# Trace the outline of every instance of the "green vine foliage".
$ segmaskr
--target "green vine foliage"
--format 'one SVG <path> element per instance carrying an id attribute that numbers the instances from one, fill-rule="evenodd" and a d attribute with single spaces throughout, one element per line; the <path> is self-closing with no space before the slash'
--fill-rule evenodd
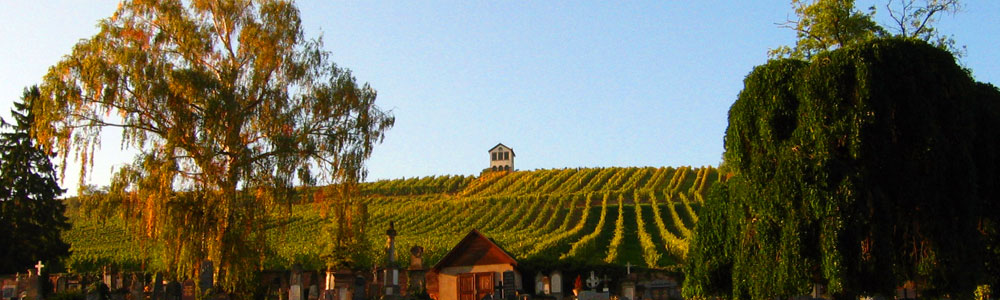
<path id="1" fill-rule="evenodd" d="M 820 54 L 807 63 L 799 60 L 776 60 L 755 68 L 745 80 L 745 87 L 731 108 L 725 143 L 724 161 L 733 177 L 726 182 L 716 184 L 702 211 L 690 255 L 684 291 L 686 297 L 774 298 L 808 294 L 814 284 L 824 284 L 835 298 L 851 298 L 860 295 L 891 295 L 894 288 L 909 280 L 919 282 L 924 296 L 971 296 L 977 285 L 996 280 L 996 231 L 997 205 L 993 203 L 997 195 L 997 105 L 1000 94 L 995 87 L 975 82 L 950 53 L 920 41 L 909 39 L 881 39 Z"/>

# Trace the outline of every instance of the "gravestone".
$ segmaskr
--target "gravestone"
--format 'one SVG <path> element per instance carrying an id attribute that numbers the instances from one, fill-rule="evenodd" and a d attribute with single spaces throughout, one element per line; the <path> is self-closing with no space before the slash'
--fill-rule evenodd
<path id="1" fill-rule="evenodd" d="M 302 270 L 301 265 L 295 264 L 292 268 L 290 282 L 290 287 L 288 293 L 288 300 L 302 300 L 303 291 L 302 286 Z"/>
<path id="2" fill-rule="evenodd" d="M 162 277 L 161 273 L 157 272 L 154 276 L 152 285 L 153 285 L 151 297 L 151 300 L 162 300 L 164 296 L 163 291 Z"/>
<path id="3" fill-rule="evenodd" d="M 180 300 L 182 293 L 182 288 L 183 288 L 181 284 L 175 280 L 169 282 L 166 286 L 165 293 L 165 300 Z"/>
<path id="4" fill-rule="evenodd" d="M 68 286 L 68 275 L 63 274 L 61 275 L 57 275 L 55 284 L 54 289 L 55 287 L 55 293 L 63 293 L 67 292 Z"/>
<path id="5" fill-rule="evenodd" d="M 366 290 L 367 281 L 364 277 L 360 276 L 356 276 L 353 285 L 353 298 L 350 300 L 363 300 L 367 299 Z M 339 299 L 342 300 L 348 300 L 346 299 Z"/>
<path id="6" fill-rule="evenodd" d="M 550 281 L 550 291 L 552 295 L 558 299 L 562 299 L 563 295 L 563 284 L 562 275 L 559 270 L 555 270 L 549 275 Z"/>
<path id="7" fill-rule="evenodd" d="M 71 291 L 80 291 L 82 290 L 82 286 L 79 279 L 77 278 L 69 278 L 67 281 L 67 289 Z"/>
<path id="8" fill-rule="evenodd" d="M 28 269 L 28 281 L 26 290 L 26 294 L 28 298 L 33 299 L 39 299 L 41 295 L 41 278 L 34 269 Z"/>
<path id="9" fill-rule="evenodd" d="M 502 293 L 503 298 L 508 299 L 514 299 L 516 295 L 516 285 L 515 281 L 516 279 L 516 275 L 514 271 L 504 271 L 502 274 L 502 289 L 503 295 Z"/>
<path id="10" fill-rule="evenodd" d="M 182 283 L 181 296 L 181 300 L 196 300 L 196 285 L 194 280 L 188 279 Z"/>
<path id="11" fill-rule="evenodd" d="M 198 287 L 199 291 L 202 295 L 207 295 L 213 287 L 213 273 L 214 269 L 213 264 L 210 260 L 203 260 L 200 267 Z"/>
<path id="12" fill-rule="evenodd" d="M 319 289 L 318 285 L 314 284 L 313 284 L 309 286 L 308 295 L 308 300 L 317 300 L 319 297 Z"/>
<path id="13" fill-rule="evenodd" d="M 596 277 L 594 272 L 592 270 L 589 277 L 586 280 L 586 284 L 589 290 L 593 290 L 597 288 L 600 285 L 601 281 L 598 277 Z"/>
<path id="14" fill-rule="evenodd" d="M 10 279 L 4 278 L 2 284 L 2 294 L 0 294 L 4 299 L 11 299 L 17 296 L 17 279 Z"/>
<path id="15" fill-rule="evenodd" d="M 411 255 L 410 264 L 408 271 L 408 290 L 412 295 L 422 293 L 426 290 L 425 285 L 426 271 L 422 263 L 422 256 L 424 249 L 419 246 L 413 246 L 410 250 Z"/>
<path id="16" fill-rule="evenodd" d="M 654 280 L 649 283 L 646 290 L 647 292 L 646 298 L 656 300 L 665 300 L 670 299 L 674 295 L 673 290 L 679 286 L 674 281 L 664 280 Z"/>
<path id="17" fill-rule="evenodd" d="M 581 291 L 578 296 L 578 300 L 610 300 L 610 293 L 606 292 L 601 292 L 591 291 Z"/>
<path id="18" fill-rule="evenodd" d="M 538 295 L 545 294 L 544 291 L 543 275 L 539 272 L 540 273 L 536 273 L 535 280 L 535 294 Z"/>
<path id="19" fill-rule="evenodd" d="M 623 300 L 636 300 L 635 295 L 635 283 L 631 281 L 627 281 L 622 284 L 622 294 Z"/>
<path id="20" fill-rule="evenodd" d="M 133 300 L 144 300 L 144 293 L 143 289 L 144 285 L 143 283 L 142 276 L 137 276 L 137 274 L 133 273 L 131 279 L 129 286 L 129 291 L 131 295 Z"/>

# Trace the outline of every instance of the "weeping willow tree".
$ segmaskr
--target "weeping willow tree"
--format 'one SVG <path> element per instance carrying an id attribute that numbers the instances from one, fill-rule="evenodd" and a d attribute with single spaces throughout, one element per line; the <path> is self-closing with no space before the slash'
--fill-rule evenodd
<path id="1" fill-rule="evenodd" d="M 50 68 L 41 87 L 41 96 L 33 111 L 37 119 L 33 132 L 43 146 L 61 153 L 62 166 L 70 158 L 82 162 L 82 174 L 94 166 L 93 153 L 101 146 L 101 132 L 112 127 L 122 131 L 122 147 L 138 151 L 134 161 L 116 172 L 109 192 L 121 197 L 123 206 L 137 225 L 136 238 L 160 243 L 167 271 L 182 276 L 191 276 L 205 258 L 213 262 L 217 283 L 228 290 L 250 283 L 267 253 L 263 232 L 271 211 L 289 200 L 295 184 L 348 183 L 364 178 L 364 162 L 394 123 L 394 116 L 375 106 L 376 92 L 367 84 L 359 85 L 349 71 L 334 65 L 320 39 L 305 39 L 297 7 L 286 1 L 136 1 L 123 1 L 112 17 L 99 22 L 100 32 L 78 43 L 69 55 Z"/>
<path id="2" fill-rule="evenodd" d="M 730 110 L 723 157 L 733 177 L 717 186 L 706 201 L 691 248 L 683 291 L 686 297 L 721 297 L 763 299 L 784 298 L 810 294 L 813 285 L 824 285 L 835 299 L 855 299 L 860 295 L 890 295 L 905 282 L 915 282 L 922 296 L 969 298 L 980 284 L 997 284 L 998 209 L 1000 158 L 997 154 L 1000 143 L 1000 91 L 991 85 L 975 82 L 950 53 L 918 40 L 875 40 L 817 55 L 811 62 L 780 59 L 754 69 L 745 80 L 745 87 Z"/>

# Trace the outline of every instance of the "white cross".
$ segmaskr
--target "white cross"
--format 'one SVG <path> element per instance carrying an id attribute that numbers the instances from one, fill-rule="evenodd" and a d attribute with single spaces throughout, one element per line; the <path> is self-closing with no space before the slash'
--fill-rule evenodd
<path id="1" fill-rule="evenodd" d="M 630 271 L 630 269 L 632 265 L 631 266 L 630 262 L 627 262 L 627 274 L 628 274 L 632 273 Z"/>
<path id="2" fill-rule="evenodd" d="M 37 271 L 37 275 L 38 273 L 40 276 L 42 268 L 45 267 L 40 260 L 39 260 L 37 264 L 36 263 L 35 267 Z"/>
<path id="3" fill-rule="evenodd" d="M 588 287 L 592 289 L 597 287 L 600 283 L 600 279 L 596 277 L 593 271 L 592 270 L 590 276 L 586 281 Z"/>

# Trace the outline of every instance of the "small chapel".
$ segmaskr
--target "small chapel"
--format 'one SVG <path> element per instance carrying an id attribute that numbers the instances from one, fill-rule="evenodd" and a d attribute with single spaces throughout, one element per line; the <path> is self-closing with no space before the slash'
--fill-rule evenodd
<path id="1" fill-rule="evenodd" d="M 488 150 L 490 157 L 490 171 L 510 171 L 514 170 L 514 159 L 515 155 L 513 149 L 499 142 L 497 145 Z"/>

